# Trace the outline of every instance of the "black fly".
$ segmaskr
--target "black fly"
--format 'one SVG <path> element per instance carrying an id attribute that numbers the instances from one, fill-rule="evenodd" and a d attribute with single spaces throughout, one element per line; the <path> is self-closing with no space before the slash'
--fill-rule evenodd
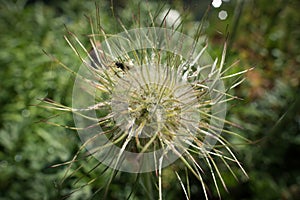
<path id="1" fill-rule="evenodd" d="M 129 70 L 129 67 L 128 66 L 123 64 L 123 63 L 117 61 L 116 63 L 115 61 L 115 64 L 117 67 L 118 68 L 125 72 L 125 71 Z"/>

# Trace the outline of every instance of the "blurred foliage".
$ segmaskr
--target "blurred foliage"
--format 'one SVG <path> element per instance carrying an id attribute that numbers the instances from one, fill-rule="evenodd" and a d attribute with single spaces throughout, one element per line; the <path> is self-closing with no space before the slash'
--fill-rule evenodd
<path id="1" fill-rule="evenodd" d="M 63 38 L 65 31 L 62 25 L 74 26 L 85 29 L 86 25 L 82 25 L 82 16 L 85 11 L 92 8 L 94 4 L 79 4 L 74 1 L 67 5 L 62 5 L 57 10 L 50 6 L 38 3 L 27 5 L 25 1 L 1 1 L 0 6 L 0 64 L 1 68 L 0 79 L 0 152 L 0 199 L 57 199 L 60 194 L 55 182 L 61 178 L 63 174 L 62 169 L 50 168 L 51 165 L 68 160 L 76 152 L 78 140 L 75 134 L 62 128 L 54 127 L 38 121 L 54 114 L 36 106 L 40 103 L 39 99 L 47 97 L 63 103 L 70 102 L 72 84 L 69 73 L 52 64 L 48 56 L 43 53 L 42 48 L 50 53 L 54 53 L 60 57 L 67 55 L 64 60 L 68 64 L 74 64 L 77 58 L 68 47 Z M 62 124 L 71 123 L 71 116 L 64 116 Z M 61 13 L 68 12 L 68 16 Z"/>
<path id="2" fill-rule="evenodd" d="M 229 43 L 228 62 L 240 61 L 238 65 L 247 68 L 256 67 L 246 75 L 246 81 L 232 92 L 243 99 L 243 101 L 233 104 L 228 116 L 230 120 L 244 126 L 243 130 L 234 130 L 252 140 L 254 144 L 237 146 L 237 150 L 244 165 L 249 173 L 250 179 L 232 186 L 227 199 L 300 199 L 300 160 L 296 157 L 300 152 L 300 61 L 300 33 L 300 15 L 296 8 L 300 6 L 299 1 L 278 1 L 271 5 L 269 1 L 235 1 L 232 8 L 229 4 L 219 9 L 229 10 L 229 18 L 222 23 L 217 23 L 216 27 L 211 27 L 211 33 L 217 28 L 222 33 L 229 31 Z M 213 33 L 212 39 L 219 45 L 222 35 Z M 237 144 L 242 143 L 234 139 Z"/>
<path id="3" fill-rule="evenodd" d="M 42 50 L 57 57 L 74 70 L 81 64 L 62 37 L 66 32 L 64 25 L 81 36 L 89 32 L 89 24 L 84 16 L 95 11 L 94 1 L 78 1 L 74 0 L 62 1 L 17 1 L 1 0 L 0 5 L 0 64 L 1 68 L 0 81 L 0 200 L 23 199 L 59 199 L 77 187 L 69 180 L 61 187 L 59 182 L 63 178 L 65 167 L 50 168 L 50 166 L 67 161 L 72 158 L 80 145 L 76 132 L 60 127 L 47 124 L 47 117 L 53 117 L 52 122 L 73 126 L 72 116 L 60 113 L 59 119 L 55 119 L 57 113 L 40 107 L 40 99 L 47 97 L 70 106 L 73 78 L 70 74 L 53 63 L 49 57 L 44 54 Z M 300 153 L 300 45 L 300 14 L 298 10 L 300 3 L 296 0 L 285 1 L 279 0 L 271 4 L 269 0 L 253 1 L 233 0 L 229 2 L 224 2 L 220 8 L 211 8 L 209 14 L 209 23 L 206 30 L 211 44 L 210 50 L 214 56 L 219 56 L 228 31 L 229 35 L 227 58 L 227 66 L 239 59 L 238 65 L 233 70 L 256 68 L 246 75 L 246 81 L 231 92 L 244 100 L 230 103 L 228 119 L 242 126 L 244 128 L 225 127 L 250 139 L 252 143 L 248 144 L 236 138 L 227 137 L 234 143 L 238 156 L 249 174 L 250 179 L 241 178 L 239 182 L 233 179 L 229 172 L 224 171 L 224 177 L 229 189 L 229 193 L 223 192 L 224 199 L 271 199 L 286 199 L 293 200 L 300 199 L 300 161 L 297 157 Z M 155 13 L 157 4 L 151 1 L 147 4 L 123 1 L 115 2 L 115 12 L 128 27 L 133 26 L 131 19 L 136 11 L 140 9 L 141 19 L 146 19 L 148 7 Z M 208 3 L 195 1 L 186 2 L 178 0 L 173 2 L 172 7 L 187 14 L 184 33 L 193 33 L 196 24 L 191 20 L 201 18 Z M 125 199 L 131 192 L 127 183 L 135 184 L 126 174 L 117 176 L 109 199 Z M 111 33 L 123 31 L 110 14 L 110 3 L 102 0 L 99 5 L 103 27 Z M 171 174 L 164 186 L 167 192 L 166 199 L 175 199 L 183 195 L 179 184 Z M 96 183 L 88 185 L 72 195 L 71 199 L 85 199 L 103 185 L 100 178 Z M 83 177 L 80 182 L 84 184 L 101 172 L 101 168 L 89 175 L 88 166 L 76 172 L 76 177 Z M 203 194 L 197 181 L 191 177 L 191 191 L 193 199 L 203 199 Z M 217 17 L 220 10 L 228 11 L 228 18 L 223 21 Z M 218 199 L 213 189 L 209 194 L 211 199 Z M 135 196 L 142 197 L 144 192 L 140 191 Z M 214 184 L 208 181 L 208 187 Z M 83 36 L 83 43 L 88 45 Z M 170 173 L 167 169 L 164 173 Z"/>

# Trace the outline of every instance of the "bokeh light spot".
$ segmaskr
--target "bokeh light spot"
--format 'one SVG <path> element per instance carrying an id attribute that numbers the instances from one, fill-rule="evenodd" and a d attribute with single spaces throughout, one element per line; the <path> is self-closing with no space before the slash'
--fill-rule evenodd
<path id="1" fill-rule="evenodd" d="M 227 11 L 221 10 L 223 11 L 220 11 L 218 15 L 219 19 L 224 20 L 228 17 Z"/>
<path id="2" fill-rule="evenodd" d="M 222 2 L 222 0 L 213 0 L 212 5 L 213 7 L 218 8 L 221 6 Z"/>

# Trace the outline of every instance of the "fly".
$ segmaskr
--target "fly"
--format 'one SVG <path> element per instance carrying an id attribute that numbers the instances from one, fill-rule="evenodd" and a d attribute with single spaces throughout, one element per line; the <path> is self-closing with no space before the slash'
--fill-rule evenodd
<path id="1" fill-rule="evenodd" d="M 129 70 L 129 66 L 125 65 L 124 63 L 120 62 L 116 61 L 118 62 L 115 62 L 115 64 L 117 67 L 118 68 L 125 72 L 128 70 Z"/>

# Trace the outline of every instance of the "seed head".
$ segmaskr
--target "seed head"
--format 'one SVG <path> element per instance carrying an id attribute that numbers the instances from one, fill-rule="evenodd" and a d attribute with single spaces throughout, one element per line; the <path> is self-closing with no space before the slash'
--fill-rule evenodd
<path id="1" fill-rule="evenodd" d="M 203 170 L 201 166 L 205 163 L 209 168 L 215 185 L 219 194 L 217 179 L 226 187 L 214 158 L 218 158 L 232 171 L 228 162 L 234 162 L 244 171 L 224 138 L 220 136 L 225 123 L 233 124 L 225 120 L 226 112 L 226 102 L 236 97 L 227 95 L 223 80 L 245 72 L 246 71 L 224 76 L 224 62 L 226 51 L 225 44 L 220 61 L 211 58 L 207 52 L 207 43 L 197 32 L 194 38 L 173 30 L 160 27 L 149 27 L 127 30 L 121 33 L 109 36 L 98 26 L 97 33 L 90 34 L 90 41 L 93 49 L 89 52 L 76 36 L 70 32 L 70 37 L 66 37 L 67 41 L 83 63 L 76 75 L 76 80 L 74 84 L 72 108 L 68 109 L 73 112 L 76 129 L 83 143 L 81 149 L 85 149 L 101 163 L 115 170 L 133 173 L 154 172 L 158 174 L 159 196 L 162 200 L 162 169 L 171 165 L 177 160 L 181 161 L 189 171 L 199 179 L 207 199 L 205 184 L 202 178 Z M 217 142 L 225 150 L 220 150 L 214 146 Z M 183 185 L 179 175 L 175 172 L 181 184 Z M 83 55 L 79 53 L 80 49 L 84 51 Z M 187 198 L 186 189 L 182 186 Z M 77 160 L 77 154 L 73 160 Z"/>

